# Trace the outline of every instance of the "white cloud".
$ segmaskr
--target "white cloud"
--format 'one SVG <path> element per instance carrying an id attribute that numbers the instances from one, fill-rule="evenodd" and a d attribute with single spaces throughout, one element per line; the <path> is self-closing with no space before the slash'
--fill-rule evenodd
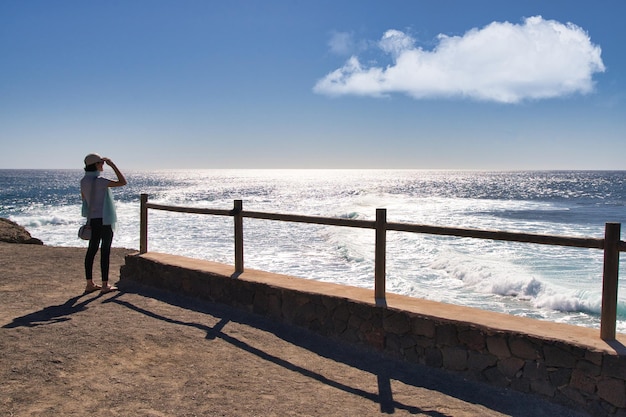
<path id="1" fill-rule="evenodd" d="M 464 97 L 478 100 L 514 103 L 530 99 L 541 99 L 557 97 L 575 93 L 590 93 L 593 89 L 593 73 L 605 71 L 601 56 L 601 48 L 592 43 L 587 33 L 581 28 L 571 23 L 563 24 L 553 20 L 544 20 L 540 15 L 523 20 L 523 24 L 512 24 L 508 22 L 494 22 L 480 29 L 473 29 L 460 36 L 439 35 L 438 44 L 431 52 L 415 46 L 415 40 L 402 31 L 388 30 L 377 44 L 380 50 L 391 57 L 393 63 L 387 67 L 363 65 L 357 56 L 352 55 L 341 68 L 330 73 L 316 83 L 314 92 L 334 96 L 346 95 L 385 96 L 394 93 L 403 93 L 416 98 Z M 338 51 L 340 37 L 335 36 Z"/>

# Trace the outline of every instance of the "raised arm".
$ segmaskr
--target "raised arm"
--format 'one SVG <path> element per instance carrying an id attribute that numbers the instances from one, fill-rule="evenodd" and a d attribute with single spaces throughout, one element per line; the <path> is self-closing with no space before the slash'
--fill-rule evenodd
<path id="1" fill-rule="evenodd" d="M 118 187 L 123 186 L 127 184 L 127 182 L 124 176 L 111 159 L 107 158 L 102 158 L 104 162 L 112 168 L 115 173 L 117 177 L 117 181 L 110 181 L 108 186 L 111 187 Z"/>

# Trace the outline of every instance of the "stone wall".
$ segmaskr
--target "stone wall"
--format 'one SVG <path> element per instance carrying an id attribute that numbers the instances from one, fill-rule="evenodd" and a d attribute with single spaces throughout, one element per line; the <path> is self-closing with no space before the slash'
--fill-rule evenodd
<path id="1" fill-rule="evenodd" d="M 401 359 L 457 372 L 469 378 L 538 395 L 556 402 L 583 409 L 593 415 L 602 416 L 610 415 L 626 417 L 626 335 L 618 335 L 618 340 L 606 343 L 599 338 L 599 330 L 539 321 L 390 294 L 384 302 L 374 300 L 372 290 L 344 286 L 249 270 L 239 275 L 229 266 L 170 255 L 149 253 L 127 257 L 121 272 L 121 284 L 128 280 L 237 307 L 281 321 L 304 327 L 328 337 L 371 348 Z"/>

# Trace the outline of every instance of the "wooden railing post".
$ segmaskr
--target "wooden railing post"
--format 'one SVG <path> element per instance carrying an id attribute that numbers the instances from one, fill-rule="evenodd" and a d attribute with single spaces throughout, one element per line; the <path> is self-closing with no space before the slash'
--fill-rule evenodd
<path id="1" fill-rule="evenodd" d="M 148 232 L 148 212 L 147 208 L 148 194 L 141 194 L 140 197 L 140 254 L 146 253 L 148 249 L 148 242 L 147 238 Z"/>
<path id="2" fill-rule="evenodd" d="M 235 256 L 235 272 L 240 273 L 244 272 L 244 257 L 243 234 L 243 225 L 242 204 L 242 200 L 234 200 L 234 234 Z"/>
<path id="3" fill-rule="evenodd" d="M 621 223 L 606 223 L 605 228 L 604 251 L 603 283 L 601 321 L 601 339 L 609 341 L 615 340 L 616 334 L 616 322 L 618 291 L 619 257 L 619 248 L 621 228 Z"/>
<path id="4" fill-rule="evenodd" d="M 375 243 L 375 299 L 380 300 L 384 300 L 386 291 L 385 285 L 386 263 L 386 209 L 377 209 L 376 213 L 375 234 L 376 232 Z"/>

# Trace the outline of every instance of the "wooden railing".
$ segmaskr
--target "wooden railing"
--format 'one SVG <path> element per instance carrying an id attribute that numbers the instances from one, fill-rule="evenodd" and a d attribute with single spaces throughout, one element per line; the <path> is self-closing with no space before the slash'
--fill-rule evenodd
<path id="1" fill-rule="evenodd" d="M 605 223 L 605 239 L 555 236 L 537 234 L 506 232 L 433 226 L 402 223 L 388 223 L 386 217 L 386 209 L 377 209 L 375 221 L 261 212 L 243 210 L 242 200 L 235 200 L 233 210 L 170 206 L 148 203 L 148 194 L 141 194 L 140 223 L 140 253 L 146 253 L 148 249 L 148 209 L 152 209 L 172 212 L 227 216 L 234 217 L 234 253 L 236 273 L 242 273 L 244 269 L 244 248 L 243 217 L 279 221 L 370 229 L 375 229 L 375 259 L 374 278 L 375 284 L 374 295 L 376 300 L 381 301 L 385 299 L 386 243 L 386 231 L 393 231 L 472 238 L 582 248 L 603 249 L 604 255 L 601 324 L 600 332 L 602 340 L 615 340 L 616 330 L 618 295 L 619 255 L 626 250 L 626 243 L 620 240 L 621 223 Z"/>

